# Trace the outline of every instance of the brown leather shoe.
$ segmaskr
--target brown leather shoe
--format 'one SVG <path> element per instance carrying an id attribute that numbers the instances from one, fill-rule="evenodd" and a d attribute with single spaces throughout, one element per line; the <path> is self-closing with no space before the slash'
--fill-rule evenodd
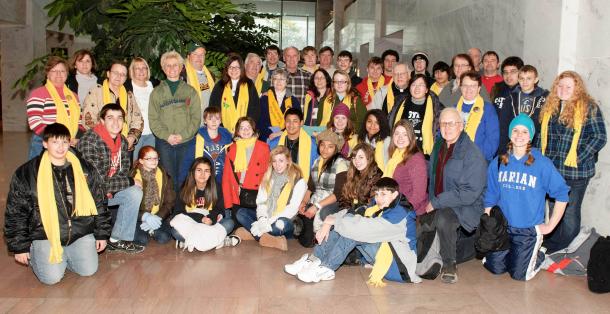
<path id="1" fill-rule="evenodd" d="M 234 233 L 234 235 L 238 236 L 243 241 L 250 241 L 255 240 L 251 233 L 246 229 L 243 227 L 239 227 L 241 228 L 236 229 Z"/>
<path id="2" fill-rule="evenodd" d="M 286 236 L 275 236 L 269 235 L 267 232 L 260 237 L 259 244 L 262 246 L 266 247 L 275 248 L 283 251 L 287 251 L 287 241 L 285 237 Z"/>

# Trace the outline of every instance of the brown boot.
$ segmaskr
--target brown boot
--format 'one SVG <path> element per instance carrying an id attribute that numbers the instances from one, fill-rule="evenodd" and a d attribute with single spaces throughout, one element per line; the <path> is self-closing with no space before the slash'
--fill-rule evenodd
<path id="1" fill-rule="evenodd" d="M 243 227 L 239 227 L 241 228 L 236 229 L 234 233 L 234 235 L 238 236 L 243 241 L 248 241 L 255 240 L 251 233 L 246 229 Z"/>
<path id="2" fill-rule="evenodd" d="M 262 246 L 266 247 L 275 248 L 283 251 L 287 251 L 287 241 L 285 237 L 286 236 L 275 236 L 269 235 L 267 232 L 260 237 L 259 244 Z"/>

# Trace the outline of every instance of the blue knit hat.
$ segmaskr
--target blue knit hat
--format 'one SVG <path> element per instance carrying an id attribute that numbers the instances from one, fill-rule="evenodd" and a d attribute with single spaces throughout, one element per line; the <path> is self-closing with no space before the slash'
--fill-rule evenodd
<path id="1" fill-rule="evenodd" d="M 512 131 L 517 125 L 521 125 L 526 127 L 529 131 L 530 141 L 532 141 L 534 137 L 535 133 L 535 126 L 533 120 L 527 115 L 523 113 L 520 113 L 519 115 L 514 118 L 511 122 L 509 126 L 509 131 L 508 133 L 510 138 Z"/>

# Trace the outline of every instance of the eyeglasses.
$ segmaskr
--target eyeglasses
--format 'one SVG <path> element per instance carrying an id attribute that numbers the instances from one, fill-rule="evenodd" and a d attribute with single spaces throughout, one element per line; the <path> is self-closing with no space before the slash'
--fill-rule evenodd
<path id="1" fill-rule="evenodd" d="M 339 85 L 343 85 L 349 83 L 346 81 L 339 81 L 336 80 L 332 82 Z"/>
<path id="2" fill-rule="evenodd" d="M 146 157 L 142 159 L 145 159 L 143 160 L 150 161 L 158 161 L 161 159 L 157 157 Z"/>
<path id="3" fill-rule="evenodd" d="M 230 66 L 229 65 L 228 70 L 239 70 L 242 68 L 239 66 Z"/>
<path id="4" fill-rule="evenodd" d="M 441 127 L 446 128 L 453 128 L 463 123 L 464 122 L 458 121 L 449 121 L 447 122 L 441 122 L 439 123 Z"/>
<path id="5" fill-rule="evenodd" d="M 115 71 L 110 71 L 110 73 L 117 76 L 122 78 L 127 77 L 127 73 L 123 73 Z"/>

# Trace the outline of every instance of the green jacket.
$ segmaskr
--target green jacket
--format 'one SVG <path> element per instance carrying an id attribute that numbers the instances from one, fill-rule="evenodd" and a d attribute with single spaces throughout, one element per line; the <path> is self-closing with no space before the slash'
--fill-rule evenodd
<path id="1" fill-rule="evenodd" d="M 360 129 L 364 123 L 364 118 L 367 112 L 366 106 L 362 102 L 361 96 L 354 95 L 352 99 L 353 104 L 350 110 L 350 119 L 354 126 L 355 134 L 358 134 Z M 326 104 L 325 99 L 330 96 L 328 95 L 320 99 L 318 106 L 317 117 L 318 124 L 322 121 L 323 116 L 324 108 Z M 333 107 L 340 103 L 338 97 L 335 97 Z"/>
<path id="2" fill-rule="evenodd" d="M 189 85 L 181 81 L 176 90 L 175 94 L 172 95 L 168 84 L 163 80 L 151 93 L 149 105 L 149 119 L 150 127 L 155 136 L 166 141 L 171 134 L 180 134 L 184 143 L 194 137 L 200 126 L 202 115 L 198 92 Z"/>

